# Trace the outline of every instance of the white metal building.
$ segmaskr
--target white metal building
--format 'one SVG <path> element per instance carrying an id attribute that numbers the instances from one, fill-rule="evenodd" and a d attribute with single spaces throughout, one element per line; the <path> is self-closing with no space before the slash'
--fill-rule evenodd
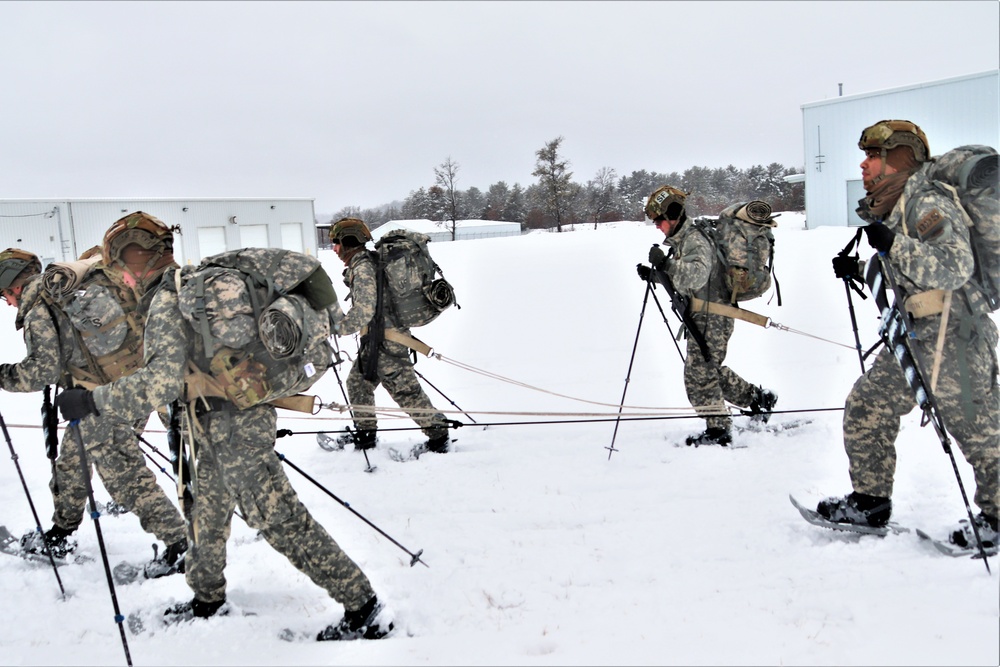
<path id="1" fill-rule="evenodd" d="M 1000 69 L 986 72 L 864 94 L 842 97 L 802 105 L 805 170 L 806 227 L 864 225 L 855 213 L 857 203 L 864 195 L 859 166 L 864 156 L 856 145 L 864 128 L 884 119 L 906 119 L 919 125 L 927 136 L 933 156 L 962 145 L 979 144 L 1000 148 Z"/>
<path id="2" fill-rule="evenodd" d="M 278 247 L 314 255 L 317 249 L 313 199 L 255 199 L 0 199 L 0 249 L 18 247 L 37 254 L 45 265 L 52 261 L 71 261 L 92 246 L 100 244 L 107 229 L 125 214 L 140 210 L 152 214 L 169 226 L 180 225 L 181 233 L 175 234 L 174 253 L 177 263 L 197 262 L 202 258 L 225 251 L 248 247 Z"/>

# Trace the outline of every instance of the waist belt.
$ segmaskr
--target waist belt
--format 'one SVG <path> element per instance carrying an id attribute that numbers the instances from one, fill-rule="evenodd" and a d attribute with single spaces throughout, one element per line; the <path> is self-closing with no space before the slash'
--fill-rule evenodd
<path id="1" fill-rule="evenodd" d="M 691 297 L 690 302 L 692 313 L 697 312 L 706 312 L 712 314 L 743 320 L 762 327 L 767 328 L 770 318 L 753 312 L 727 305 L 703 300 L 696 297 Z"/>
<path id="2" fill-rule="evenodd" d="M 911 314 L 914 318 L 922 318 L 943 313 L 946 291 L 937 289 L 915 294 L 906 298 L 904 302 L 905 310 Z"/>

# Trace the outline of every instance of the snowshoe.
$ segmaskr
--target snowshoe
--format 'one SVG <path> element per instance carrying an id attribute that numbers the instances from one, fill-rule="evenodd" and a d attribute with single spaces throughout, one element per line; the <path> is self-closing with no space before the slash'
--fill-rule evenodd
<path id="1" fill-rule="evenodd" d="M 772 415 L 773 409 L 777 402 L 778 398 L 777 394 L 773 391 L 757 387 L 748 411 L 744 412 L 750 417 L 752 422 L 767 423 Z"/>
<path id="2" fill-rule="evenodd" d="M 317 641 L 344 641 L 360 639 L 380 639 L 388 635 L 393 629 L 392 614 L 373 596 L 361 609 L 352 612 L 346 611 L 342 619 L 337 624 L 328 626 L 317 635 Z"/>
<path id="3" fill-rule="evenodd" d="M 30 554 L 51 554 L 53 558 L 64 560 L 70 554 L 74 553 L 78 545 L 77 541 L 69 538 L 73 531 L 68 531 L 54 524 L 49 530 L 42 534 L 35 530 L 26 532 L 20 539 L 20 544 L 22 552 Z"/>
<path id="4" fill-rule="evenodd" d="M 976 527 L 985 549 L 991 549 L 998 546 L 998 523 L 997 518 L 989 517 L 981 513 L 974 517 Z M 968 519 L 962 519 L 956 529 L 952 531 L 949 537 L 950 542 L 964 549 L 976 548 L 978 544 L 974 531 Z"/>
<path id="5" fill-rule="evenodd" d="M 710 427 L 700 434 L 693 435 L 686 438 L 686 442 L 687 446 L 717 445 L 724 446 L 729 446 L 732 442 L 731 432 L 727 429 L 716 427 Z"/>
<path id="6" fill-rule="evenodd" d="M 889 498 L 873 496 L 853 492 L 843 497 L 833 497 L 822 500 L 818 505 L 816 511 L 820 516 L 835 523 L 859 525 L 875 528 L 882 528 L 887 524 L 891 515 L 892 506 Z"/>

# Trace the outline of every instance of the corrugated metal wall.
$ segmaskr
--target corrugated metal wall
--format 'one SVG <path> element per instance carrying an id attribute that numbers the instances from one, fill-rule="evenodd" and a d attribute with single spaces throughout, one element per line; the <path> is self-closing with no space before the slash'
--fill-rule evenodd
<path id="1" fill-rule="evenodd" d="M 854 213 L 857 201 L 864 193 L 860 183 L 860 164 L 864 156 L 856 145 L 863 129 L 882 119 L 907 119 L 919 125 L 927 136 L 933 156 L 964 144 L 983 144 L 1000 148 L 1000 71 L 987 72 L 862 95 L 848 96 L 803 105 L 803 133 L 806 183 L 805 187 L 807 227 L 861 225 L 862 221 Z"/>
<path id="2" fill-rule="evenodd" d="M 181 234 L 175 237 L 175 257 L 178 263 L 194 262 L 217 252 L 245 247 L 249 243 L 285 248 L 315 255 L 317 249 L 313 199 L 191 199 L 87 199 L 83 200 L 0 200 L 0 250 L 7 247 L 21 247 L 51 260 L 64 261 L 74 259 L 89 247 L 99 244 L 109 226 L 127 213 L 142 210 L 159 218 L 169 225 L 181 225 Z"/>

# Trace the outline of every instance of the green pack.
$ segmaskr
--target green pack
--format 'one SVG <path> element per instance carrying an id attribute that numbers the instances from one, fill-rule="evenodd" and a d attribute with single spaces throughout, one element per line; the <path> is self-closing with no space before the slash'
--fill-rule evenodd
<path id="1" fill-rule="evenodd" d="M 444 277 L 440 268 L 431 256 L 427 248 L 430 238 L 426 235 L 397 228 L 385 234 L 374 246 L 379 272 L 379 279 L 383 281 L 388 298 L 386 315 L 398 326 L 407 328 L 423 326 L 434 320 L 451 305 L 457 305 L 452 287 Z"/>
<path id="2" fill-rule="evenodd" d="M 732 305 L 762 296 L 772 285 L 774 253 L 774 237 L 772 231 L 776 224 L 769 205 L 759 200 L 735 204 L 723 210 L 711 226 L 709 235 L 715 246 L 718 257 L 723 267 L 725 283 Z"/>
<path id="3" fill-rule="evenodd" d="M 300 253 L 272 248 L 249 248 L 208 257 L 196 266 L 186 266 L 164 282 L 176 289 L 180 314 L 200 338 L 203 355 L 196 363 L 224 392 L 224 396 L 240 408 L 291 396 L 306 390 L 322 377 L 332 363 L 334 353 L 328 341 L 342 315 L 330 279 L 317 259 Z"/>

